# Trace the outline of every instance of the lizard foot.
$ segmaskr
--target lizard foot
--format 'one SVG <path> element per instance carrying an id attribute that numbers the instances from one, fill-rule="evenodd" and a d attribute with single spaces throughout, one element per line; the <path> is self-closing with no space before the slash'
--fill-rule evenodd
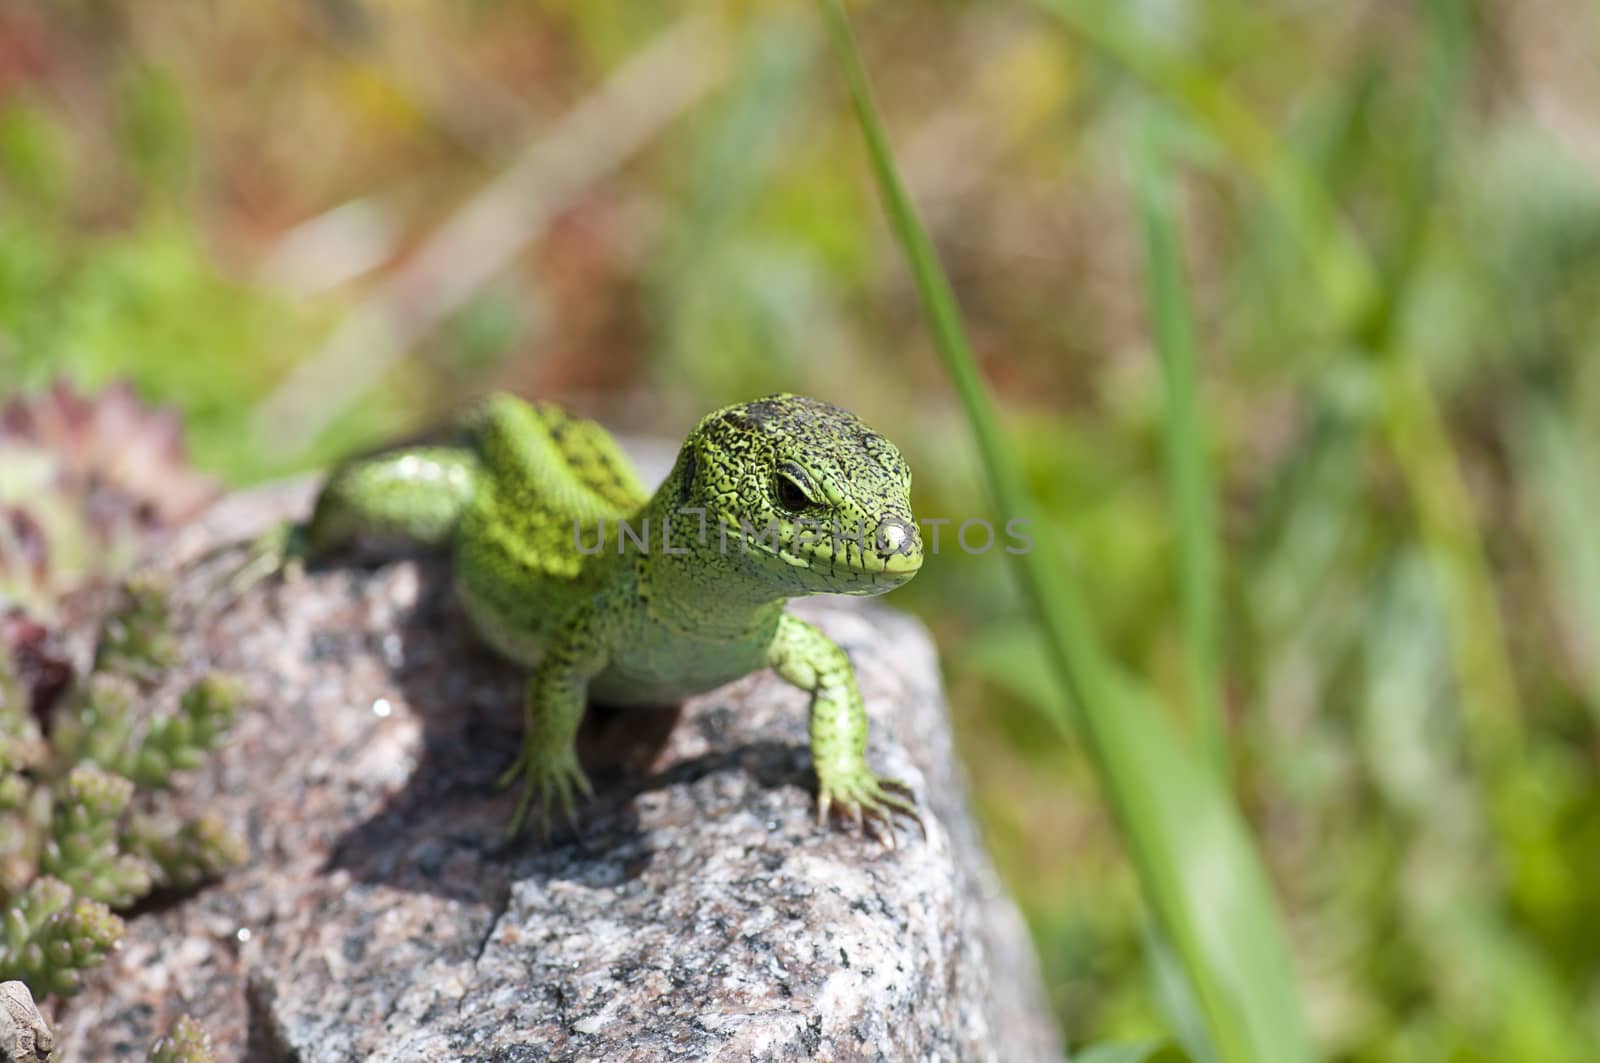
<path id="1" fill-rule="evenodd" d="M 832 773 L 819 778 L 818 823 L 826 824 L 832 811 L 839 811 L 853 821 L 858 829 L 876 835 L 891 849 L 896 847 L 895 813 L 904 815 L 914 822 L 926 840 L 926 831 L 909 786 L 897 780 L 880 778 L 863 766 L 855 772 L 838 775 Z"/>
<path id="2" fill-rule="evenodd" d="M 552 810 L 558 808 L 569 825 L 576 831 L 578 797 L 589 798 L 593 796 L 593 789 L 577 760 L 575 751 L 570 750 L 553 757 L 538 754 L 525 747 L 514 764 L 500 777 L 499 786 L 503 789 L 513 784 L 520 775 L 522 782 L 521 793 L 506 835 L 508 843 L 518 836 L 535 798 L 539 801 L 539 816 L 542 838 L 549 841 Z"/>
<path id="3" fill-rule="evenodd" d="M 309 550 L 304 526 L 286 521 L 268 530 L 244 546 L 244 559 L 223 573 L 211 588 L 210 594 L 229 602 L 237 599 L 259 584 L 280 574 L 294 580 L 303 573 Z M 213 554 L 238 548 L 231 544 L 217 549 Z"/>

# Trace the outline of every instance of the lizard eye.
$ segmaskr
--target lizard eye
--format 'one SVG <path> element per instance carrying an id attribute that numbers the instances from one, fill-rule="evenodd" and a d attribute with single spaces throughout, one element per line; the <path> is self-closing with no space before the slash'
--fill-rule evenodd
<path id="1" fill-rule="evenodd" d="M 780 472 L 774 480 L 774 491 L 777 502 L 782 508 L 791 512 L 801 512 L 817 507 L 796 478 L 787 472 Z"/>

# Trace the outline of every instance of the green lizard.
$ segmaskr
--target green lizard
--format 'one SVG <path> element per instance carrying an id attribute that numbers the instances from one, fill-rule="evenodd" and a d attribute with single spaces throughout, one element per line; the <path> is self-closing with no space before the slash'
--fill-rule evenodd
<path id="1" fill-rule="evenodd" d="M 838 809 L 863 826 L 880 819 L 891 845 L 895 810 L 918 818 L 902 784 L 875 776 L 865 761 L 868 719 L 847 654 L 812 625 L 783 610 L 787 598 L 819 593 L 878 595 L 910 580 L 923 561 L 920 535 L 909 505 L 910 472 L 895 446 L 847 411 L 811 398 L 782 394 L 712 412 L 689 434 L 666 481 L 649 496 L 615 442 L 600 426 L 549 406 L 496 394 L 467 421 L 466 445 L 404 448 L 346 464 L 330 474 L 308 522 L 280 538 L 272 568 L 295 556 L 316 560 L 358 539 L 387 538 L 450 550 L 457 591 L 478 634 L 500 654 L 529 669 L 523 745 L 501 785 L 523 784 L 509 832 L 516 834 L 536 797 L 546 831 L 553 808 L 573 820 L 578 796 L 593 793 L 576 755 L 576 734 L 587 699 L 615 705 L 668 705 L 765 667 L 811 694 L 810 735 L 822 822 Z"/>

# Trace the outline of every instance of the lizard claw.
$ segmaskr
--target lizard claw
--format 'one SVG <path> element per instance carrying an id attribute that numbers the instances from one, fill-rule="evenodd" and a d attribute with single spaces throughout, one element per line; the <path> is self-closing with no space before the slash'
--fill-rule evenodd
<path id="1" fill-rule="evenodd" d="M 552 813 L 558 811 L 575 833 L 578 828 L 578 806 L 581 800 L 592 798 L 594 790 L 572 752 L 553 758 L 541 758 L 524 750 L 513 765 L 500 778 L 499 785 L 503 790 L 522 776 L 521 792 L 506 835 L 506 841 L 513 841 L 520 833 L 534 800 L 538 798 L 540 831 L 544 841 L 549 842 Z"/>
<path id="2" fill-rule="evenodd" d="M 819 823 L 826 823 L 832 810 L 836 808 L 846 814 L 864 835 L 871 834 L 892 849 L 897 847 L 895 832 L 895 814 L 903 815 L 915 822 L 926 841 L 926 827 L 913 800 L 909 799 L 912 792 L 907 785 L 897 780 L 881 779 L 864 768 L 842 778 L 832 777 L 819 778 Z"/>

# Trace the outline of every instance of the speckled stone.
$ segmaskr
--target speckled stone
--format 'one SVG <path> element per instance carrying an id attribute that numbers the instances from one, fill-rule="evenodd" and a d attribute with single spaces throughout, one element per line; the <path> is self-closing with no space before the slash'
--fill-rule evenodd
<path id="1" fill-rule="evenodd" d="M 225 749 L 183 782 L 181 801 L 220 813 L 250 843 L 250 865 L 193 896 L 166 899 L 131 920 L 126 944 L 56 1016 L 59 1041 L 73 1060 L 136 1059 L 185 1010 L 207 1025 L 225 1060 L 1040 1060 L 1061 1058 L 1021 920 L 1000 890 L 966 807 L 932 646 L 920 624 L 886 608 L 817 600 L 799 607 L 851 653 L 873 721 L 872 763 L 913 785 L 925 810 L 927 837 L 903 829 L 897 850 L 815 823 L 803 694 L 760 672 L 668 712 L 590 710 L 580 746 L 598 793 L 579 830 L 501 847 L 513 797 L 494 788 L 519 744 L 520 677 L 475 645 L 439 563 L 407 561 L 330 569 L 253 591 L 221 616 L 188 610 L 182 628 L 191 672 L 212 665 L 243 676 L 251 699 Z M 237 535 L 305 504 L 305 485 L 236 497 L 172 548 L 187 556 L 218 535 Z M 204 566 L 183 577 L 180 598 L 202 586 Z"/>

